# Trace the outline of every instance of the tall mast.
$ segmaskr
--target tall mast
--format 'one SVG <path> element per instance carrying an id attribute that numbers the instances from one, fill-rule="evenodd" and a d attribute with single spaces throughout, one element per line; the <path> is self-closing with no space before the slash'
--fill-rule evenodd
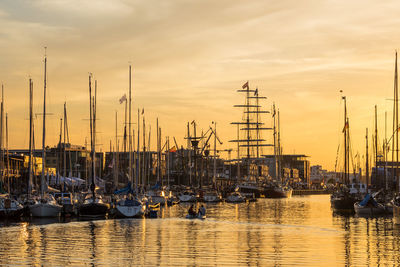
<path id="1" fill-rule="evenodd" d="M 131 126 L 131 65 L 129 65 L 129 111 L 128 115 L 129 119 L 128 128 L 129 149 L 129 156 L 128 171 L 129 179 L 131 182 L 131 190 L 133 187 L 132 166 L 132 140 L 131 133 L 132 135 Z"/>
<path id="2" fill-rule="evenodd" d="M 6 149 L 7 165 L 7 179 L 8 189 L 8 193 L 11 194 L 10 185 L 10 179 L 9 175 L 10 167 L 9 157 L 8 142 L 8 113 L 6 113 L 6 131 Z"/>
<path id="3" fill-rule="evenodd" d="M 66 169 L 66 102 L 64 102 L 64 123 L 63 140 L 63 168 L 64 184 L 67 176 Z M 65 188 L 64 189 L 65 191 Z"/>
<path id="4" fill-rule="evenodd" d="M 61 171 L 61 152 L 62 134 L 62 123 L 63 119 L 61 117 L 60 119 L 60 127 L 59 138 L 59 142 L 57 154 L 57 183 L 59 183 L 59 178 Z M 86 178 L 86 186 L 87 184 L 87 176 Z M 62 189 L 63 191 L 63 188 Z"/>
<path id="5" fill-rule="evenodd" d="M 150 181 L 150 168 L 152 168 L 152 159 L 151 146 L 151 125 L 149 125 L 149 129 L 148 144 L 148 149 L 147 166 L 147 183 L 149 189 Z"/>
<path id="6" fill-rule="evenodd" d="M 160 169 L 161 165 L 160 156 L 159 149 L 160 151 L 160 145 L 159 138 L 160 140 L 159 133 L 158 117 L 156 122 L 157 132 L 157 182 L 160 182 Z"/>
<path id="7" fill-rule="evenodd" d="M 93 98 L 93 146 L 92 151 L 93 155 L 91 156 L 93 157 L 92 164 L 92 170 L 93 174 L 92 179 L 94 187 L 93 190 L 93 201 L 95 198 L 95 191 L 96 171 L 96 128 L 97 108 L 97 80 L 95 80 L 95 90 Z"/>
<path id="8" fill-rule="evenodd" d="M 217 154 L 216 148 L 217 136 L 217 132 L 216 128 L 217 122 L 215 122 L 214 127 L 214 160 L 213 164 L 214 162 L 213 171 L 213 186 L 215 186 L 216 180 L 216 152 Z"/>
<path id="9" fill-rule="evenodd" d="M 118 119 L 117 110 L 115 113 L 115 144 L 116 150 L 115 148 L 114 162 L 115 160 L 114 169 L 114 190 L 118 189 L 117 188 L 118 182 L 118 164 L 117 160 L 118 154 L 118 126 L 117 128 Z"/>
<path id="10" fill-rule="evenodd" d="M 383 148 L 384 162 L 385 160 L 384 168 L 385 186 L 386 191 L 388 191 L 388 185 L 387 168 L 387 147 L 388 149 L 387 140 L 387 113 L 385 110 L 385 136 Z"/>
<path id="11" fill-rule="evenodd" d="M 145 117 L 143 113 L 143 131 L 142 129 L 143 135 L 143 144 L 142 167 L 142 183 L 143 193 L 144 191 L 146 175 L 146 134 L 145 121 Z"/>
<path id="12" fill-rule="evenodd" d="M 273 136 L 274 156 L 274 166 L 275 176 L 276 178 L 278 174 L 277 165 L 277 139 L 276 122 L 276 114 L 275 103 L 273 103 Z"/>
<path id="13" fill-rule="evenodd" d="M 187 139 L 188 141 L 187 146 L 189 161 L 189 184 L 192 185 L 192 174 L 191 151 L 191 147 L 190 130 L 190 125 L 188 124 L 190 124 L 188 121 L 187 126 Z"/>
<path id="14" fill-rule="evenodd" d="M 375 141 L 374 139 L 375 143 L 375 178 L 377 184 L 378 180 L 377 182 L 378 177 L 378 137 L 377 120 L 377 105 L 375 105 Z"/>
<path id="15" fill-rule="evenodd" d="M 241 143 L 237 142 L 237 183 L 240 183 L 241 182 L 240 175 L 240 144 Z M 237 124 L 237 139 L 238 141 L 240 137 L 239 132 L 239 124 Z"/>
<path id="16" fill-rule="evenodd" d="M 32 176 L 32 149 L 33 143 L 32 145 L 33 139 L 33 83 L 31 77 L 29 80 L 29 100 L 30 98 L 29 105 L 29 163 L 28 170 L 29 174 L 28 185 L 28 195 L 30 195 L 32 190 L 33 177 Z"/>
<path id="17" fill-rule="evenodd" d="M 47 74 L 46 76 L 47 70 L 47 63 L 46 46 L 45 48 L 44 68 L 44 83 L 43 108 L 43 125 L 42 144 L 42 164 L 41 183 L 41 195 L 43 198 L 44 191 L 43 193 L 44 187 L 43 189 L 44 183 L 45 167 L 46 159 L 45 140 L 46 128 L 45 124 L 46 112 L 46 89 L 47 83 L 46 85 L 47 79 Z"/>
<path id="18" fill-rule="evenodd" d="M 280 115 L 279 108 L 277 113 L 278 117 L 278 132 L 277 136 L 278 140 L 277 139 L 278 145 L 278 179 L 281 183 L 282 181 L 282 161 L 281 154 L 282 152 L 281 148 L 280 131 Z"/>
<path id="19" fill-rule="evenodd" d="M 348 128 L 347 121 L 347 111 L 346 102 L 346 98 L 344 95 L 342 98 L 344 101 L 344 127 L 343 131 L 344 135 L 344 172 L 344 183 L 347 183 L 347 175 L 348 171 L 347 166 L 347 139 L 347 126 Z"/>
<path id="20" fill-rule="evenodd" d="M 126 127 L 127 123 L 127 101 L 125 96 L 125 106 L 124 123 L 124 154 L 126 153 L 127 139 L 127 125 Z"/>
<path id="21" fill-rule="evenodd" d="M 141 175 L 140 160 L 140 109 L 138 109 L 138 115 L 137 113 L 138 118 L 137 139 L 137 166 L 135 182 L 135 190 L 137 194 L 138 190 L 138 184 L 140 180 Z"/>
<path id="22" fill-rule="evenodd" d="M 395 59 L 395 69 L 394 90 L 394 100 L 393 121 L 393 131 L 396 135 L 395 141 L 393 137 L 392 146 L 392 164 L 394 160 L 394 151 L 396 151 L 396 160 L 394 164 L 392 166 L 393 175 L 398 185 L 398 187 L 397 191 L 400 191 L 400 183 L 398 173 L 398 138 L 399 137 L 398 130 L 399 126 L 398 117 L 398 75 L 397 56 L 397 52 L 396 50 Z"/>
<path id="23" fill-rule="evenodd" d="M 169 136 L 167 136 L 167 183 L 169 189 L 170 183 L 170 151 Z"/>
<path id="24" fill-rule="evenodd" d="M 368 128 L 366 128 L 366 177 L 367 189 L 369 185 L 369 163 L 368 146 Z"/>
<path id="25" fill-rule="evenodd" d="M 91 81 L 92 75 L 93 74 L 89 73 L 89 91 L 90 109 L 90 141 L 92 158 L 92 162 L 94 161 L 93 154 L 93 111 L 92 100 L 92 96 Z M 90 169 L 91 183 L 90 188 L 93 192 L 94 195 L 94 192 L 95 188 L 92 168 Z"/>

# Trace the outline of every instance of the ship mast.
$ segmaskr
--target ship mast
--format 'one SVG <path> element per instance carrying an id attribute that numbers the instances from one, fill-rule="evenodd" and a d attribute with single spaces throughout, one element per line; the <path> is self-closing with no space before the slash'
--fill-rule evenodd
<path id="1" fill-rule="evenodd" d="M 45 127 L 46 109 L 46 91 L 47 81 L 46 77 L 47 67 L 47 63 L 46 46 L 45 48 L 44 68 L 44 91 L 43 100 L 44 98 L 43 107 L 43 125 L 42 144 L 42 165 L 41 182 L 40 193 L 41 191 L 41 196 L 43 199 L 44 193 L 44 187 L 43 189 L 44 183 L 44 177 L 46 157 L 45 143 L 46 125 Z"/>
<path id="2" fill-rule="evenodd" d="M 247 176 L 249 180 L 250 174 L 250 163 L 252 159 L 258 161 L 260 157 L 260 152 L 259 148 L 266 146 L 274 146 L 271 144 L 265 144 L 263 143 L 265 140 L 261 138 L 260 130 L 272 130 L 272 128 L 261 127 L 264 123 L 260 122 L 260 114 L 265 113 L 269 113 L 269 111 L 264 111 L 260 110 L 259 99 L 267 99 L 258 95 L 258 88 L 254 90 L 250 89 L 248 80 L 238 92 L 245 93 L 245 105 L 234 105 L 234 107 L 244 108 L 245 119 L 241 122 L 232 122 L 231 124 L 238 126 L 238 132 L 240 130 L 245 131 L 245 139 L 240 139 L 239 134 L 238 135 L 236 140 L 230 140 L 230 142 L 234 142 L 238 143 L 238 166 L 239 166 L 240 156 L 240 147 L 245 147 L 247 152 L 246 156 L 247 166 Z M 256 157 L 252 157 L 251 153 L 250 148 L 256 148 Z M 255 119 L 250 117 L 250 114 L 256 114 Z M 252 131 L 256 131 L 255 138 L 252 135 Z M 240 178 L 239 167 L 238 168 L 238 181 Z M 239 125 L 244 125 L 244 128 L 240 128 Z M 250 95 L 250 93 L 254 93 L 254 95 Z M 251 101 L 255 99 L 255 103 Z M 257 176 L 257 181 L 258 179 L 258 173 Z"/>
<path id="3" fill-rule="evenodd" d="M 394 90 L 394 96 L 393 117 L 393 134 L 396 134 L 395 139 L 393 135 L 392 144 L 392 168 L 393 180 L 397 180 L 398 185 L 397 191 L 400 191 L 400 183 L 398 177 L 398 141 L 399 134 L 398 133 L 398 125 L 399 127 L 398 120 L 398 78 L 397 57 L 397 52 L 396 50 L 395 59 L 395 69 Z M 396 150 L 396 158 L 394 154 Z M 396 159 L 395 163 L 394 161 L 395 157 Z"/>

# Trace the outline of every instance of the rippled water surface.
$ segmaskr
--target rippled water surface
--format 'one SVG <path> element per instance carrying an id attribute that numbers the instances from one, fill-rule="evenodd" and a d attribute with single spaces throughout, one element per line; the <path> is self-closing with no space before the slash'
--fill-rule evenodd
<path id="1" fill-rule="evenodd" d="M 332 214 L 328 195 L 295 197 L 288 199 L 260 199 L 256 202 L 243 204 L 233 204 L 223 203 L 207 205 L 207 220 L 189 220 L 184 218 L 189 205 L 181 204 L 176 206 L 163 208 L 159 213 L 160 219 L 130 219 L 64 222 L 44 220 L 34 220 L 30 222 L 0 222 L 0 265 L 62 265 L 126 266 L 132 265 L 147 266 L 163 265 L 168 266 L 248 266 L 291 266 L 295 265 L 306 266 L 372 266 L 385 265 L 396 266 L 400 265 L 400 227 L 392 224 L 392 217 L 362 218 L 351 215 Z"/>

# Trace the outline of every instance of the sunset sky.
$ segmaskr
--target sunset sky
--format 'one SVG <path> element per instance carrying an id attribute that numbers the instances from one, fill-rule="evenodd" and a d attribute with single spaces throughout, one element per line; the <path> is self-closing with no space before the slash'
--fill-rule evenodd
<path id="1" fill-rule="evenodd" d="M 128 90 L 128 65 L 133 64 L 133 117 L 137 119 L 137 108 L 145 109 L 146 122 L 152 126 L 152 148 L 155 149 L 155 121 L 158 116 L 164 135 L 175 136 L 179 145 L 185 144 L 186 125 L 188 121 L 197 120 L 199 129 L 206 128 L 215 120 L 219 136 L 224 143 L 222 148 L 235 147 L 227 141 L 235 138 L 236 130 L 229 122 L 241 120 L 242 110 L 233 108 L 233 104 L 243 104 L 243 95 L 236 92 L 248 79 L 252 88 L 258 87 L 260 94 L 269 98 L 261 104 L 269 111 L 273 102 L 280 108 L 283 152 L 309 155 L 311 164 L 319 164 L 328 169 L 333 169 L 343 126 L 343 107 L 340 90 L 347 96 L 353 153 L 365 154 L 365 128 L 369 128 L 372 134 L 374 105 L 378 105 L 380 145 L 384 136 L 384 113 L 388 112 L 388 137 L 392 131 L 393 80 L 395 50 L 400 47 L 400 5 L 398 1 L 209 1 L 205 1 L 55 0 L 2 0 L 0 6 L 0 82 L 4 83 L 6 107 L 9 117 L 10 148 L 27 148 L 29 139 L 28 102 L 28 79 L 33 78 L 35 113 L 41 113 L 43 101 L 43 49 L 47 45 L 48 65 L 48 103 L 47 144 L 53 146 L 58 142 L 59 120 L 63 111 L 63 102 L 67 101 L 69 128 L 72 144 L 84 144 L 89 135 L 88 73 L 91 72 L 98 81 L 98 141 L 108 152 L 110 139 L 114 142 L 115 124 L 115 111 L 118 111 L 120 130 L 122 126 L 124 106 L 117 101 Z M 36 148 L 41 147 L 41 117 L 36 121 Z M 265 122 L 270 126 L 272 119 L 266 115 Z M 265 134 L 265 138 L 271 142 L 272 134 Z"/>

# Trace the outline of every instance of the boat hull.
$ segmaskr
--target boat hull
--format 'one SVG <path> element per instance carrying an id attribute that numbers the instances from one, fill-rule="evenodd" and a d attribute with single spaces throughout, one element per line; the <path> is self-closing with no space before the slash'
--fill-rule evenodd
<path id="1" fill-rule="evenodd" d="M 354 198 L 349 196 L 350 197 L 332 197 L 331 200 L 331 207 L 336 210 L 343 211 L 354 211 L 354 205 L 357 201 L 358 200 Z"/>
<path id="2" fill-rule="evenodd" d="M 383 205 L 379 204 L 376 206 L 360 206 L 358 202 L 354 204 L 354 209 L 356 213 L 356 214 L 361 215 L 372 216 L 376 215 L 380 215 L 386 213 L 385 207 Z"/>
<path id="3" fill-rule="evenodd" d="M 45 203 L 39 203 L 29 206 L 29 208 L 30 212 L 33 217 L 58 217 L 60 214 L 62 208 L 60 205 Z"/>
<path id="4" fill-rule="evenodd" d="M 178 197 L 181 202 L 196 202 L 197 200 L 196 196 L 192 195 L 182 195 L 178 196 Z"/>
<path id="5" fill-rule="evenodd" d="M 203 198 L 204 202 L 220 202 L 221 200 L 222 199 L 218 196 L 214 195 L 205 195 Z"/>
<path id="6" fill-rule="evenodd" d="M 109 205 L 104 203 L 89 203 L 85 204 L 82 204 L 79 209 L 79 216 L 86 217 L 102 217 L 106 216 L 109 210 Z"/>
<path id="7" fill-rule="evenodd" d="M 268 189 L 264 189 L 264 194 L 265 198 L 291 198 L 292 194 L 292 189 L 286 189 L 282 190 L 274 188 L 266 188 Z"/>
<path id="8" fill-rule="evenodd" d="M 24 209 L 23 208 L 20 208 L 16 209 L 1 209 L 0 212 L 0 218 L 3 219 L 16 219 L 21 217 L 23 213 Z"/>
<path id="9" fill-rule="evenodd" d="M 142 217 L 145 213 L 145 207 L 144 205 L 132 206 L 128 206 L 116 205 L 116 216 L 119 218 L 129 218 Z"/>
<path id="10" fill-rule="evenodd" d="M 226 202 L 231 203 L 242 203 L 246 201 L 245 198 L 241 197 L 232 196 L 229 196 L 226 198 Z"/>

